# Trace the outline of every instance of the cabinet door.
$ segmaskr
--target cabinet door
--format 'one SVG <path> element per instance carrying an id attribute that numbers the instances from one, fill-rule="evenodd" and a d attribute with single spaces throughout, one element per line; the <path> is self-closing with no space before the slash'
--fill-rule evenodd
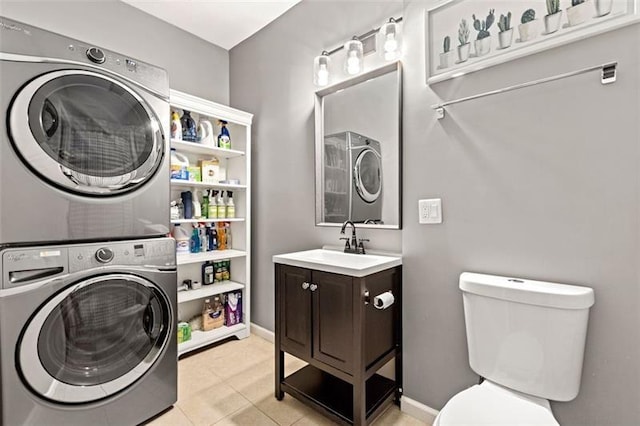
<path id="1" fill-rule="evenodd" d="M 314 338 L 313 353 L 313 358 L 324 363 L 351 374 L 354 360 L 353 303 L 353 293 L 352 278 L 347 276 L 317 271 L 313 271 L 312 282 L 318 286 L 313 293 L 313 334 Z"/>
<path id="2" fill-rule="evenodd" d="M 276 284 L 277 303 L 280 305 L 278 322 L 280 329 L 280 342 L 282 349 L 304 360 L 308 360 L 311 355 L 311 292 L 307 286 L 311 281 L 311 270 L 285 265 L 277 265 L 278 270 Z"/>

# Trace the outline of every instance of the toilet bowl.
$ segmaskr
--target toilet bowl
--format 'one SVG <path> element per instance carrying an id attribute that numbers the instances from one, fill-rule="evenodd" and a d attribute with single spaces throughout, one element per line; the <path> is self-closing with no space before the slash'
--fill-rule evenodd
<path id="1" fill-rule="evenodd" d="M 447 402 L 434 421 L 434 426 L 501 426 L 560 426 L 552 413 L 549 400 L 570 401 L 577 396 L 580 385 L 589 310 L 594 303 L 594 291 L 586 287 L 464 272 L 459 278 L 463 297 L 469 364 L 472 370 L 484 378 L 483 382 L 458 393 Z"/>
<path id="2" fill-rule="evenodd" d="M 560 426 L 551 411 L 549 401 L 517 392 L 486 380 L 482 384 L 473 386 L 457 394 L 449 400 L 445 406 L 439 413 L 432 426 L 454 426 L 469 425 L 504 426 Z"/>

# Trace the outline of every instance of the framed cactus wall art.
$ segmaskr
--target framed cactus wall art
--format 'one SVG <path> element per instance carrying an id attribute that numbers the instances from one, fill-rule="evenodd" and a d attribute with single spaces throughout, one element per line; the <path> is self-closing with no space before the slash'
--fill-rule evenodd
<path id="1" fill-rule="evenodd" d="M 544 50 L 596 35 L 640 21 L 640 0 L 484 0 L 443 0 L 426 10 L 425 24 L 427 85 L 479 70 Z"/>

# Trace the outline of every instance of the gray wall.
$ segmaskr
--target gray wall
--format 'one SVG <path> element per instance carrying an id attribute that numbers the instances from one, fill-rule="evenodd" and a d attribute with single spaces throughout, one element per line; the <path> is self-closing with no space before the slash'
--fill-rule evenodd
<path id="1" fill-rule="evenodd" d="M 252 321 L 270 330 L 274 330 L 274 288 L 272 256 L 276 254 L 321 247 L 326 244 L 339 245 L 339 227 L 315 227 L 314 160 L 314 87 L 312 79 L 312 59 L 324 49 L 330 49 L 357 34 L 361 34 L 386 21 L 389 17 L 401 14 L 402 6 L 401 2 L 343 2 L 314 1 L 300 3 L 262 30 L 230 51 L 231 89 L 231 106 L 255 113 L 252 131 Z M 368 246 L 397 252 L 401 251 L 401 230 L 358 230 L 358 237 L 371 239 Z"/>
<path id="2" fill-rule="evenodd" d="M 640 29 L 637 25 L 531 56 L 431 87 L 425 86 L 424 8 L 435 1 L 405 2 L 404 204 L 403 231 L 367 232 L 375 246 L 394 250 L 400 246 L 404 255 L 405 327 L 405 395 L 439 410 L 452 395 L 478 381 L 468 366 L 461 295 L 457 287 L 461 271 L 475 271 L 587 285 L 594 287 L 597 301 L 591 312 L 581 392 L 574 402 L 552 404 L 556 416 L 562 425 L 632 425 L 640 423 L 640 298 L 639 289 L 640 231 L 639 129 L 640 105 Z M 230 51 L 232 105 L 255 113 L 254 142 L 254 215 L 253 320 L 273 330 L 273 284 L 271 254 L 315 247 L 337 239 L 337 230 L 314 227 L 312 85 L 311 60 L 318 52 L 384 21 L 396 7 L 387 3 L 303 1 L 270 26 Z M 446 120 L 437 121 L 430 104 L 612 60 L 621 62 L 618 83 L 602 87 L 597 72 L 448 108 Z M 442 196 L 444 217 L 443 225 L 417 225 L 417 199 Z"/>
<path id="3" fill-rule="evenodd" d="M 127 4 L 117 0 L 89 1 L 28 0 L 12 1 L 0 0 L 0 15 L 84 41 L 121 53 L 166 69 L 170 77 L 170 87 L 194 95 L 225 104 L 229 103 L 229 56 L 227 50 L 207 42 L 180 29 L 147 14 Z"/>

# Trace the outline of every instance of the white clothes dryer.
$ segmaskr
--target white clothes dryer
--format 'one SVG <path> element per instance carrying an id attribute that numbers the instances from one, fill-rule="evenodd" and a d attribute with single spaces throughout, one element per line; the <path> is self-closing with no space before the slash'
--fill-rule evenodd
<path id="1" fill-rule="evenodd" d="M 0 16 L 0 109 L 3 119 L 0 134 L 0 246 L 38 244 L 61 241 L 93 241 L 109 239 L 125 239 L 167 235 L 169 228 L 169 145 L 167 140 L 169 119 L 168 78 L 166 71 L 126 56 L 5 18 Z"/>

